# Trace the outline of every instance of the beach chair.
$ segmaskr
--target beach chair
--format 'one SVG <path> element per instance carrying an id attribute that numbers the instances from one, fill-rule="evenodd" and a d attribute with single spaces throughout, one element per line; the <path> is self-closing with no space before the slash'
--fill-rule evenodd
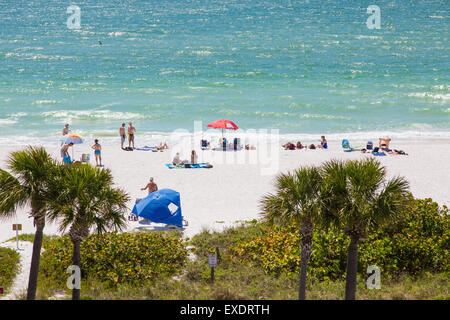
<path id="1" fill-rule="evenodd" d="M 349 141 L 347 139 L 343 139 L 342 142 L 342 147 L 344 152 L 358 151 L 362 151 L 361 146 L 351 147 Z"/>
<path id="2" fill-rule="evenodd" d="M 209 149 L 210 145 L 210 143 L 206 140 L 202 139 L 201 142 L 201 149 L 203 150 L 205 150 Z"/>
<path id="3" fill-rule="evenodd" d="M 82 154 L 80 161 L 82 163 L 89 164 L 90 158 L 90 154 Z"/>

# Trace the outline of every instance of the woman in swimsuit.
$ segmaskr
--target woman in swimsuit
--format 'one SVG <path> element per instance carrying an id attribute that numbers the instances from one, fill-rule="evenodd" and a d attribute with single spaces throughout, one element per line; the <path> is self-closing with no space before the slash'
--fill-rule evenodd
<path id="1" fill-rule="evenodd" d="M 102 166 L 101 149 L 102 149 L 100 144 L 98 143 L 98 139 L 95 139 L 95 143 L 91 148 L 95 150 L 94 152 L 95 156 L 96 164 L 98 166 Z M 100 162 L 100 165 L 97 163 Z"/>

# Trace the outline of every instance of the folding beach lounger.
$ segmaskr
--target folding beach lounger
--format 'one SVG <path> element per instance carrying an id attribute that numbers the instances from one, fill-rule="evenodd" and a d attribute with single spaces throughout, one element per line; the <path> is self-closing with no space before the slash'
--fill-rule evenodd
<path id="1" fill-rule="evenodd" d="M 349 141 L 347 139 L 343 139 L 342 142 L 342 147 L 344 152 L 358 151 L 362 151 L 361 146 L 353 147 L 351 147 Z"/>

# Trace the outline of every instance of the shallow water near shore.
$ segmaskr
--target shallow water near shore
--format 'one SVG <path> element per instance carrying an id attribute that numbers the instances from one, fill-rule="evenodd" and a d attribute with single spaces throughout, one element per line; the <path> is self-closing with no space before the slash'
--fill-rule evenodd
<path id="1" fill-rule="evenodd" d="M 376 1 L 381 10 L 381 29 L 367 29 L 366 22 L 368 17 L 366 4 L 352 1 L 291 1 L 287 0 L 261 1 L 202 0 L 198 1 L 110 1 L 101 3 L 92 0 L 81 3 L 81 30 L 67 29 L 67 4 L 44 0 L 37 2 L 2 1 L 0 8 L 0 144 L 49 141 L 59 136 L 64 123 L 70 123 L 73 130 L 88 137 L 101 137 L 113 141 L 121 122 L 133 121 L 140 134 L 165 135 L 182 128 L 192 132 L 194 121 L 203 121 L 203 126 L 219 118 L 233 119 L 241 129 L 277 129 L 288 140 L 290 135 L 312 137 L 320 134 L 362 136 L 390 135 L 400 138 L 450 138 L 449 14 L 450 4 L 446 1 L 420 0 L 412 4 L 401 1 Z"/>

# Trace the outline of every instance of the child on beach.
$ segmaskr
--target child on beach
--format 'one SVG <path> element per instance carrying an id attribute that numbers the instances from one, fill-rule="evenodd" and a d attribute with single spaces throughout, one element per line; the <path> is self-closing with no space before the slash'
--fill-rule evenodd
<path id="1" fill-rule="evenodd" d="M 327 141 L 325 137 L 326 136 L 321 136 L 321 140 L 320 145 L 317 145 L 318 148 L 327 149 Z"/>
<path id="2" fill-rule="evenodd" d="M 95 139 L 95 143 L 91 148 L 95 150 L 94 153 L 95 154 L 96 166 L 100 166 L 101 168 L 102 164 L 101 151 L 102 150 L 101 146 L 98 142 L 98 139 Z M 97 163 L 100 162 L 100 165 Z"/>

